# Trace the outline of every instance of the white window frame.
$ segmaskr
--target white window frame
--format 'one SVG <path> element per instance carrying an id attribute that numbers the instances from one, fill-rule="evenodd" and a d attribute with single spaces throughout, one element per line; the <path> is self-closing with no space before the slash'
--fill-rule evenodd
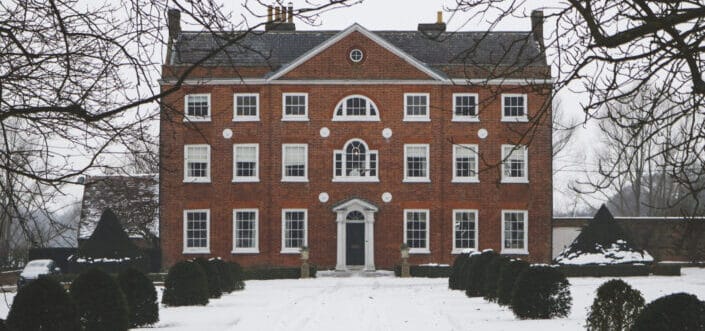
<path id="1" fill-rule="evenodd" d="M 407 243 L 407 212 L 424 212 L 426 215 L 426 236 L 425 234 L 426 248 L 409 248 L 409 254 L 431 254 L 430 247 L 430 209 L 403 209 L 403 243 Z"/>
<path id="2" fill-rule="evenodd" d="M 282 172 L 282 177 L 281 182 L 308 182 L 308 169 L 309 165 L 308 158 L 308 144 L 282 144 L 281 164 Z M 304 177 L 292 176 L 287 176 L 286 173 L 285 163 L 286 155 L 286 151 L 287 147 L 299 148 L 302 147 L 304 148 Z"/>
<path id="3" fill-rule="evenodd" d="M 479 115 L 479 93 L 452 93 L 452 114 L 453 114 L 452 118 L 452 122 L 480 122 Z M 476 115 L 472 116 L 458 115 L 456 114 L 456 110 L 457 102 L 456 97 L 475 97 L 475 111 Z"/>
<path id="4" fill-rule="evenodd" d="M 308 117 L 309 111 L 308 102 L 309 98 L 308 97 L 308 93 L 282 93 L 282 121 L 309 121 L 309 115 Z M 286 115 L 286 97 L 291 97 L 296 96 L 303 96 L 305 100 L 304 104 L 305 110 L 305 115 Z"/>
<path id="5" fill-rule="evenodd" d="M 233 182 L 241 182 L 239 183 L 248 182 L 259 182 L 259 176 L 260 172 L 259 171 L 260 165 L 259 148 L 259 144 L 254 144 L 248 143 L 250 144 L 233 144 L 233 157 L 232 161 L 233 177 Z M 255 176 L 237 176 L 237 167 L 236 163 L 237 159 L 237 147 L 255 147 L 256 159 Z"/>
<path id="6" fill-rule="evenodd" d="M 232 220 L 233 230 L 233 234 L 232 238 L 233 242 L 232 254 L 256 254 L 260 253 L 259 248 L 259 237 L 260 233 L 259 226 L 259 214 L 258 209 L 254 209 L 250 208 L 247 209 L 243 208 L 244 209 L 233 209 Z M 255 223 L 254 232 L 255 230 L 254 247 L 248 247 L 244 248 L 236 247 L 237 238 L 236 236 L 237 232 L 237 228 L 236 226 L 237 222 L 236 215 L 239 212 L 254 212 L 255 217 L 254 221 Z"/>
<path id="7" fill-rule="evenodd" d="M 478 239 L 479 241 L 479 214 L 477 209 L 452 209 L 452 241 L 453 239 L 452 246 L 452 254 L 461 254 L 464 250 L 469 249 L 478 250 L 479 244 Z M 467 248 L 456 247 L 456 233 L 455 226 L 457 221 L 456 217 L 456 213 L 462 213 L 465 212 L 474 213 L 475 218 L 474 222 L 475 224 L 475 228 L 474 239 L 475 247 L 471 247 Z"/>
<path id="8" fill-rule="evenodd" d="M 404 93 L 404 98 L 403 102 L 404 106 L 403 112 L 404 110 L 403 122 L 430 122 L 430 93 Z M 407 97 L 413 97 L 416 96 L 421 96 L 426 98 L 426 115 L 409 115 L 407 112 L 407 105 L 408 107 Z"/>
<path id="9" fill-rule="evenodd" d="M 529 255 L 528 247 L 529 243 L 528 241 L 529 225 L 528 210 L 501 210 L 501 225 L 501 254 L 506 254 Z M 524 238 L 523 236 L 524 244 L 524 249 L 519 249 L 505 248 L 505 213 L 520 213 L 524 214 Z"/>
<path id="10" fill-rule="evenodd" d="M 333 117 L 332 121 L 361 121 L 365 122 L 372 121 L 380 121 L 380 109 L 370 98 L 363 95 L 355 94 L 351 95 L 347 95 L 341 100 L 337 103 L 333 110 Z M 346 115 L 346 111 L 345 106 L 343 110 L 342 115 L 337 115 L 337 111 L 340 106 L 345 104 L 345 102 L 350 98 L 362 98 L 366 100 L 367 104 L 367 115 L 349 115 L 351 116 Z M 370 105 L 374 106 L 376 110 L 376 115 L 370 115 Z"/>
<path id="11" fill-rule="evenodd" d="M 210 183 L 211 179 L 211 149 L 210 145 L 206 144 L 185 144 L 184 147 L 184 162 L 183 164 L 184 172 L 183 183 Z M 187 153 L 189 147 L 207 147 L 207 169 L 206 167 L 207 177 L 195 177 L 189 176 L 188 168 L 189 159 Z"/>
<path id="12" fill-rule="evenodd" d="M 290 208 L 288 209 L 282 209 L 281 218 L 281 254 L 300 254 L 300 247 L 296 247 L 290 248 L 285 247 L 286 237 L 285 239 L 286 231 L 286 212 L 304 212 L 304 239 L 303 246 L 308 246 L 308 210 L 301 208 Z"/>
<path id="13" fill-rule="evenodd" d="M 260 121 L 260 102 L 259 93 L 235 93 L 233 96 L 233 122 L 243 122 Z M 240 97 L 253 97 L 254 95 L 256 102 L 256 115 L 237 115 L 237 105 L 238 107 L 237 98 Z"/>
<path id="14" fill-rule="evenodd" d="M 403 183 L 427 183 L 431 182 L 430 177 L 430 144 L 404 144 L 403 162 L 404 166 L 404 174 Z M 408 177 L 407 149 L 411 147 L 425 147 L 426 151 L 426 177 Z"/>
<path id="15" fill-rule="evenodd" d="M 182 254 L 210 254 L 210 237 L 211 239 L 210 228 L 211 220 L 210 213 L 210 209 L 183 209 L 182 235 L 183 239 L 182 244 L 183 249 Z M 188 247 L 187 244 L 188 240 L 187 235 L 187 213 L 200 213 L 205 211 L 206 215 L 206 229 L 207 233 L 206 240 L 207 243 L 206 247 Z"/>
<path id="16" fill-rule="evenodd" d="M 347 141 L 346 141 L 341 150 L 334 150 L 333 155 L 333 177 L 332 182 L 379 182 L 379 166 L 380 162 L 378 150 L 371 150 L 366 142 L 359 138 L 353 138 Z M 347 162 L 346 157 L 346 147 L 352 142 L 357 140 L 361 142 L 367 151 L 366 155 L 365 166 L 366 169 L 371 169 L 371 155 L 376 155 L 375 176 L 345 176 L 346 170 L 345 166 Z M 336 173 L 336 154 L 342 154 L 342 175 L 337 177 Z"/>
<path id="17" fill-rule="evenodd" d="M 196 94 L 186 94 L 184 97 L 184 117 L 183 122 L 210 122 L 211 120 L 212 108 L 211 97 L 210 93 L 198 93 Z M 188 102 L 190 97 L 199 97 L 202 96 L 206 96 L 208 104 L 208 116 L 198 116 L 188 115 Z"/>
<path id="18" fill-rule="evenodd" d="M 501 122 L 528 122 L 528 98 L 527 94 L 501 94 Z M 524 116 L 505 116 L 505 97 L 522 97 L 524 102 Z"/>
<path id="19" fill-rule="evenodd" d="M 479 183 L 479 148 L 477 144 L 453 144 L 452 169 L 452 183 Z M 457 177 L 457 148 L 468 149 L 475 153 L 475 159 L 474 170 L 475 176 L 471 177 Z"/>
<path id="20" fill-rule="evenodd" d="M 501 169 L 501 183 L 529 183 L 529 179 L 528 166 L 529 162 L 528 153 L 528 147 L 524 145 L 520 145 L 503 144 L 501 147 L 502 164 Z M 508 160 L 509 154 L 505 153 L 505 149 L 509 149 L 510 147 L 512 152 L 519 151 L 523 151 L 524 165 L 523 169 L 524 177 L 509 177 L 505 175 L 505 167 L 509 165 L 507 162 Z"/>

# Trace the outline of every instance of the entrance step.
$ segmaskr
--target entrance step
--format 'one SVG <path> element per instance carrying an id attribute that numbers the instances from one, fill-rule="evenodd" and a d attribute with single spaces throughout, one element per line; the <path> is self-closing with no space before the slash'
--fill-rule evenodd
<path id="1" fill-rule="evenodd" d="M 320 278 L 327 277 L 395 277 L 394 273 L 393 271 L 385 270 L 366 271 L 362 270 L 347 270 L 343 271 L 331 270 L 326 270 L 322 271 L 318 271 L 315 276 Z"/>

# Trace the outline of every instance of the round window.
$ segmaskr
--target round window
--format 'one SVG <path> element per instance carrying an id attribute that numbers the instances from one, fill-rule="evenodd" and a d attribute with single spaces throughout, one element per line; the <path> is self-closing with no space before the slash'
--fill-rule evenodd
<path id="1" fill-rule="evenodd" d="M 356 63 L 362 61 L 363 57 L 363 52 L 359 49 L 353 49 L 350 53 L 349 55 L 351 60 Z"/>

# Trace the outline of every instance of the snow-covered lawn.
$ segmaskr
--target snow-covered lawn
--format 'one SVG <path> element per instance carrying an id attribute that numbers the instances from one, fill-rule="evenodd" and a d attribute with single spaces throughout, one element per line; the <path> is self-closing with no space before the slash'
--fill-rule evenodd
<path id="1" fill-rule="evenodd" d="M 194 307 L 160 308 L 160 321 L 155 327 L 162 330 L 399 330 L 558 330 L 577 330 L 582 329 L 588 307 L 592 302 L 596 288 L 610 278 L 570 278 L 574 309 L 568 319 L 528 321 L 517 320 L 509 310 L 487 302 L 479 298 L 469 299 L 461 292 L 447 290 L 447 279 L 408 278 L 320 278 L 307 280 L 288 280 L 248 281 L 246 289 L 214 300 L 204 307 Z M 705 300 L 705 269 L 685 268 L 681 277 L 628 277 L 623 279 L 642 292 L 647 302 L 666 294 L 678 292 L 690 292 Z M 0 298 L 0 318 L 4 318 L 8 311 L 4 301 Z"/>

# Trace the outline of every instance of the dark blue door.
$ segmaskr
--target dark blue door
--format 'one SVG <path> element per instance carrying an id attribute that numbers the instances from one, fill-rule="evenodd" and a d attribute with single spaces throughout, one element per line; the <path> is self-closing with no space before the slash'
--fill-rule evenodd
<path id="1" fill-rule="evenodd" d="M 346 261 L 347 265 L 364 265 L 364 223 L 346 223 Z"/>

